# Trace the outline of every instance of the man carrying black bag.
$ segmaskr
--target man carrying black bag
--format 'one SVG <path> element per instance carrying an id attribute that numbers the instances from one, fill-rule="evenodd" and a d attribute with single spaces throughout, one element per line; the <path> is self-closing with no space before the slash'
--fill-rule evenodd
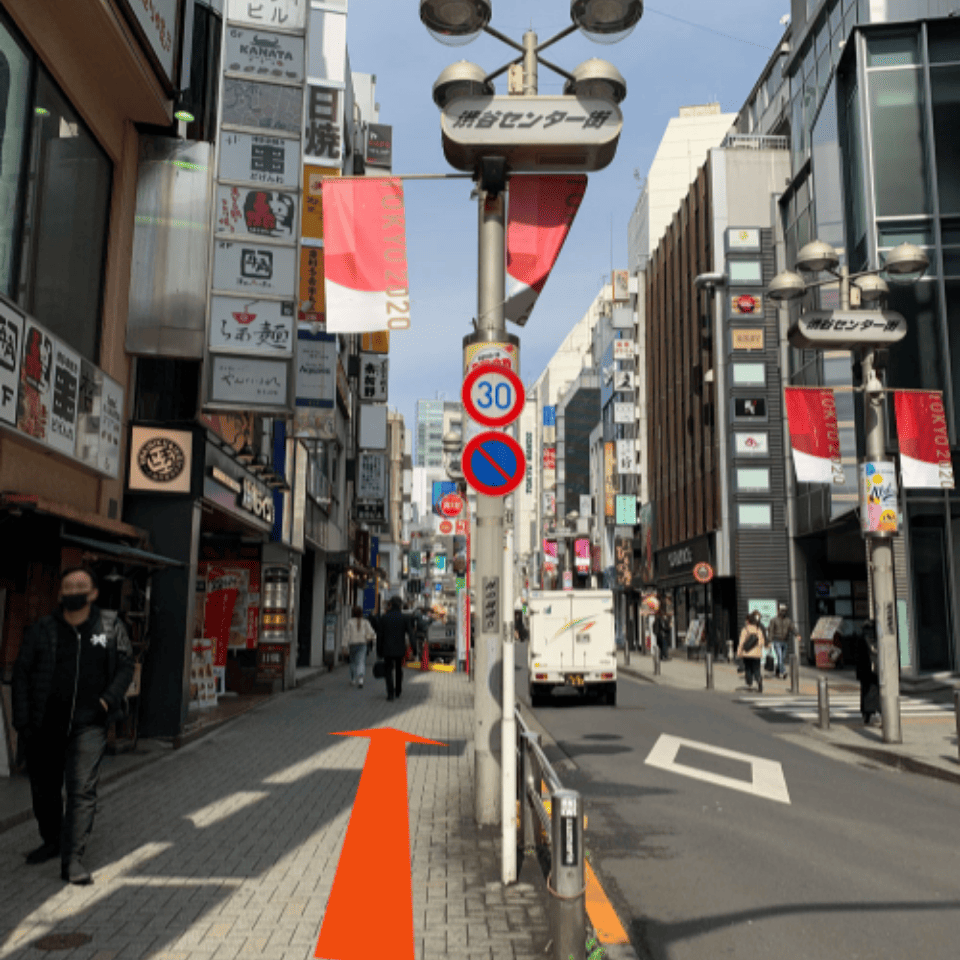
<path id="1" fill-rule="evenodd" d="M 880 697 L 877 664 L 878 651 L 874 621 L 869 619 L 864 622 L 861 635 L 857 638 L 856 653 L 856 676 L 860 683 L 861 695 L 860 706 L 864 725 L 870 725 L 874 716 L 880 713 Z"/>
<path id="2" fill-rule="evenodd" d="M 387 692 L 387 700 L 392 701 L 400 697 L 402 690 L 402 673 L 404 659 L 408 644 L 412 643 L 411 627 L 408 618 L 403 615 L 399 597 L 393 597 L 389 602 L 388 612 L 381 617 L 377 633 L 377 653 L 384 661 Z"/>

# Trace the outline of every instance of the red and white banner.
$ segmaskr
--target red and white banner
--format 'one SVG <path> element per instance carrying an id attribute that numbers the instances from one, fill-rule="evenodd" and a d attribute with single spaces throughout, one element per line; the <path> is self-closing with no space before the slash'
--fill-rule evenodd
<path id="1" fill-rule="evenodd" d="M 406 250 L 403 188 L 400 180 L 375 178 L 353 179 L 325 178 L 322 184 L 324 228 L 324 265 L 327 332 L 364 333 L 388 330 L 404 330 L 410 327 L 409 290 Z"/>
<path id="2" fill-rule="evenodd" d="M 940 391 L 897 390 L 895 394 L 896 421 L 900 448 L 901 483 L 904 488 L 910 487 L 954 489 L 954 479 L 945 409 Z"/>
<path id="3" fill-rule="evenodd" d="M 586 175 L 521 175 L 511 178 L 509 189 L 509 208 L 506 243 L 507 263 L 507 296 L 505 306 L 505 318 L 519 325 L 525 325 L 562 248 L 585 192 L 587 181 Z"/>
<path id="4" fill-rule="evenodd" d="M 798 482 L 821 483 L 844 483 L 844 478 L 833 390 L 826 388 L 789 387 L 784 390 L 796 474 Z"/>

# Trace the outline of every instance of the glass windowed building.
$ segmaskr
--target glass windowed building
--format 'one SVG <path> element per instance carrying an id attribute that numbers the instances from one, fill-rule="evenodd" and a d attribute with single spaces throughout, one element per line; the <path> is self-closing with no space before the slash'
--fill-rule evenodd
<path id="1" fill-rule="evenodd" d="M 880 267 L 890 249 L 906 240 L 923 247 L 931 264 L 919 283 L 891 288 L 886 306 L 905 315 L 910 332 L 889 354 L 885 375 L 888 388 L 942 390 L 955 464 L 960 452 L 960 142 L 960 18 L 947 16 L 951 4 L 943 4 L 943 18 L 923 19 L 938 3 L 799 2 L 795 1 L 790 52 L 782 69 L 790 84 L 791 183 L 779 200 L 785 257 L 781 267 L 793 267 L 798 250 L 814 236 L 841 249 L 851 272 Z M 956 670 L 960 662 L 960 490 L 928 489 L 901 491 L 901 536 L 894 541 L 901 668 L 907 673 Z M 797 484 L 792 532 L 796 583 L 794 602 L 807 634 L 820 613 L 848 616 L 854 629 L 869 614 L 867 568 L 857 514 L 856 462 L 863 453 L 863 409 L 858 393 L 836 393 L 846 484 L 832 488 Z M 789 380 L 796 385 L 850 386 L 856 359 L 849 353 L 790 350 Z M 817 294 L 822 309 L 837 307 L 837 289 L 827 286 Z M 891 397 L 888 418 L 888 453 L 893 460 L 897 447 Z"/>

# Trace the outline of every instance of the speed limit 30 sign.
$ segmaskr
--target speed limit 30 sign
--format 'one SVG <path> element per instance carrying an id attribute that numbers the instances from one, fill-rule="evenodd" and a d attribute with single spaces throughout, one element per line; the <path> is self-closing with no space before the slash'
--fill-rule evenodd
<path id="1" fill-rule="evenodd" d="M 519 417 L 525 403 L 525 392 L 519 377 L 511 369 L 491 364 L 486 364 L 477 367 L 468 373 L 463 382 L 461 397 L 467 415 L 482 426 L 497 428 L 507 426 Z"/>

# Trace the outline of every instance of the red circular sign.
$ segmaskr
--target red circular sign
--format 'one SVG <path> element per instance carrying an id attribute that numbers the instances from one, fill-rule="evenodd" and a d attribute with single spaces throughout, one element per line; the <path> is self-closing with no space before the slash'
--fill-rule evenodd
<path id="1" fill-rule="evenodd" d="M 740 295 L 736 301 L 738 312 L 746 314 L 753 313 L 757 310 L 758 302 L 756 298 L 750 295 Z"/>
<path id="2" fill-rule="evenodd" d="M 498 428 L 510 424 L 520 416 L 525 400 L 525 392 L 520 378 L 511 369 L 488 363 L 472 369 L 464 379 L 461 394 L 463 405 L 469 417 L 483 426 Z"/>
<path id="3" fill-rule="evenodd" d="M 453 528 L 452 522 L 448 520 L 440 521 L 439 528 L 440 534 L 448 535 L 452 532 Z"/>
<path id="4" fill-rule="evenodd" d="M 700 562 L 695 565 L 693 569 L 693 575 L 695 580 L 700 583 L 706 583 L 712 580 L 714 575 L 714 571 L 711 565 L 705 562 Z"/>
<path id="5" fill-rule="evenodd" d="M 445 495 L 440 501 L 439 508 L 442 514 L 447 517 L 455 517 L 459 515 L 463 508 L 463 500 L 458 494 L 453 493 Z"/>
<path id="6" fill-rule="evenodd" d="M 488 431 L 478 435 L 467 444 L 462 457 L 462 468 L 467 481 L 474 490 L 488 496 L 504 496 L 517 488 L 524 478 L 526 467 L 526 461 L 522 448 L 513 438 L 504 433 Z"/>

